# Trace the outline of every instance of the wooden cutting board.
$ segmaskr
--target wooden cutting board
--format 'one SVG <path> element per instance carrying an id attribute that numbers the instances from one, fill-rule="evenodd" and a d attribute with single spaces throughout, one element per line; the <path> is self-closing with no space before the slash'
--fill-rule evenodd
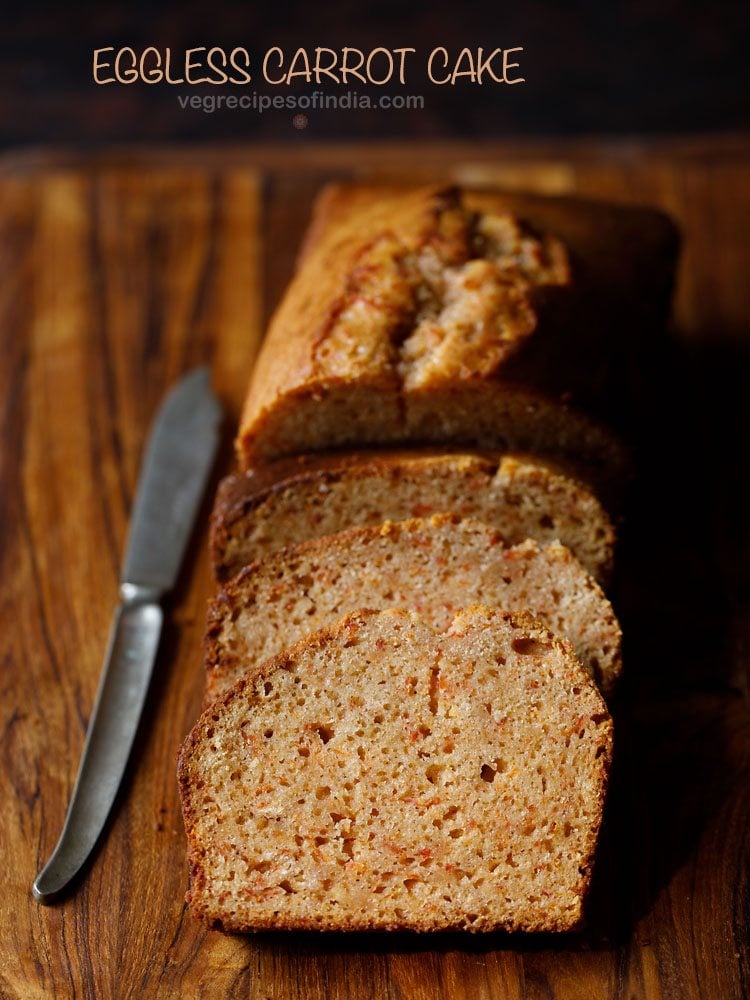
<path id="1" fill-rule="evenodd" d="M 750 827 L 749 601 L 747 360 L 750 353 L 750 279 L 745 244 L 750 208 L 750 146 L 740 141 L 716 153 L 711 146 L 504 148 L 499 146 L 250 148 L 81 155 L 44 153 L 0 161 L 0 303 L 2 442 L 0 477 L 2 808 L 0 827 L 4 888 L 0 895 L 0 994 L 4 997 L 125 997 L 392 998 L 739 998 L 750 994 L 748 838 Z M 617 602 L 626 633 L 626 681 L 617 715 L 617 759 L 591 907 L 591 928 L 582 937 L 289 935 L 229 938 L 203 929 L 185 912 L 185 846 L 174 777 L 176 750 L 200 710 L 202 617 L 211 586 L 206 547 L 207 501 L 176 593 L 132 767 L 104 841 L 74 895 L 52 908 L 32 902 L 30 884 L 56 842 L 73 783 L 117 592 L 118 568 L 145 435 L 162 394 L 184 370 L 207 361 L 230 415 L 222 470 L 229 468 L 231 435 L 266 316 L 288 280 L 311 198 L 319 183 L 332 176 L 393 179 L 431 176 L 659 204 L 680 220 L 685 238 L 673 338 L 642 360 L 651 387 L 639 401 L 653 428 L 642 457 L 638 490 L 623 532 Z"/>

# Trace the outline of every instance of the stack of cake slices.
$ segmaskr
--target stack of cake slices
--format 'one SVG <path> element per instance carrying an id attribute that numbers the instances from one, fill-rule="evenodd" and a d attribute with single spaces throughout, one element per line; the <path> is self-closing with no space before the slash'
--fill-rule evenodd
<path id="1" fill-rule="evenodd" d="M 631 380 L 666 320 L 678 240 L 672 224 L 657 212 L 583 201 L 431 187 L 415 189 L 335 185 L 320 194 L 293 280 L 274 316 L 253 375 L 237 440 L 238 470 L 220 485 L 212 518 L 211 545 L 218 590 L 207 611 L 205 710 L 182 748 L 177 772 L 187 833 L 191 910 L 210 925 L 237 933 L 262 929 L 566 931 L 581 925 L 601 820 L 614 740 L 609 705 L 622 669 L 620 628 L 606 593 L 612 573 L 615 527 L 633 465 L 622 435 L 633 418 Z"/>

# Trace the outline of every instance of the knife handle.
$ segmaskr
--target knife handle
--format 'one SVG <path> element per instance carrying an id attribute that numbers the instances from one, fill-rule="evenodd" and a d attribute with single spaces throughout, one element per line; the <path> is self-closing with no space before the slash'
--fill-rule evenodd
<path id="1" fill-rule="evenodd" d="M 163 621 L 159 592 L 125 583 L 121 588 L 122 603 L 118 606 L 112 623 L 106 656 L 93 711 L 88 727 L 76 782 L 60 838 L 49 860 L 33 884 L 33 895 L 40 902 L 51 903 L 83 867 L 90 855 L 107 820 L 124 773 L 138 726 L 156 658 Z"/>

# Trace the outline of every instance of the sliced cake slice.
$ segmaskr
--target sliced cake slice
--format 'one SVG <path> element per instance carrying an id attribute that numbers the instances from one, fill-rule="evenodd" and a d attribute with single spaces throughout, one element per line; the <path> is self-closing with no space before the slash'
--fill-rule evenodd
<path id="1" fill-rule="evenodd" d="M 477 603 L 508 610 L 527 610 L 561 636 L 569 639 L 584 666 L 608 695 L 620 671 L 620 629 L 610 603 L 597 583 L 565 547 L 556 542 L 543 546 L 530 539 L 510 547 L 498 531 L 480 522 L 451 515 L 436 515 L 373 527 L 355 528 L 273 553 L 243 570 L 210 604 L 206 640 L 207 695 L 210 700 L 232 685 L 242 674 L 287 645 L 361 607 L 380 609 L 398 607 L 419 611 L 434 628 L 445 628 L 458 608 Z"/>
<path id="2" fill-rule="evenodd" d="M 378 930 L 567 931 L 579 925 L 599 829 L 612 746 L 612 723 L 600 695 L 568 646 L 528 616 L 477 607 L 460 612 L 443 632 L 436 632 L 413 611 L 358 612 L 282 652 L 245 678 L 205 712 L 181 749 L 178 772 L 191 875 L 189 900 L 194 914 L 212 926 L 236 933 L 264 929 Z"/>
<path id="3" fill-rule="evenodd" d="M 541 542 L 561 541 L 600 582 L 605 582 L 611 569 L 615 530 L 606 511 L 591 490 L 574 477 L 548 462 L 527 455 L 471 452 L 428 453 L 376 451 L 309 457 L 266 469 L 229 476 L 220 484 L 212 518 L 211 541 L 216 578 L 225 582 L 250 563 L 283 546 L 339 532 L 345 528 L 444 512 L 476 518 L 497 529 L 510 544 L 533 538 Z"/>

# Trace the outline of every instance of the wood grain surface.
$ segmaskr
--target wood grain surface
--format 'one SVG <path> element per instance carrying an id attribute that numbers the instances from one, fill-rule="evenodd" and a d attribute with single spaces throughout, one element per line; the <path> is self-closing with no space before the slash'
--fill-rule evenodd
<path id="1" fill-rule="evenodd" d="M 750 724 L 748 670 L 750 631 L 750 540 L 747 532 L 750 322 L 750 285 L 744 226 L 750 216 L 749 149 L 733 149 L 727 156 L 600 150 L 566 157 L 542 150 L 523 160 L 453 146 L 442 155 L 401 148 L 378 154 L 355 147 L 290 156 L 205 151 L 88 157 L 41 155 L 0 166 L 0 395 L 2 442 L 0 457 L 0 647 L 2 652 L 0 853 L 5 878 L 0 900 L 0 996 L 11 998 L 400 998 L 659 998 L 720 1000 L 750 996 Z M 617 707 L 616 764 L 586 933 L 575 937 L 267 935 L 231 938 L 201 929 L 185 910 L 185 846 L 174 777 L 176 751 L 202 702 L 201 635 L 209 583 L 205 506 L 170 613 L 147 712 L 122 794 L 90 871 L 66 900 L 48 909 L 33 902 L 29 886 L 57 840 L 74 779 L 117 592 L 118 568 L 145 435 L 161 396 L 182 371 L 207 361 L 229 415 L 223 469 L 231 462 L 229 442 L 264 321 L 288 279 L 311 197 L 326 177 L 436 177 L 659 204 L 676 216 L 686 236 L 673 332 L 645 359 L 638 426 L 640 477 L 623 531 L 616 601 L 625 628 L 627 678 Z"/>

